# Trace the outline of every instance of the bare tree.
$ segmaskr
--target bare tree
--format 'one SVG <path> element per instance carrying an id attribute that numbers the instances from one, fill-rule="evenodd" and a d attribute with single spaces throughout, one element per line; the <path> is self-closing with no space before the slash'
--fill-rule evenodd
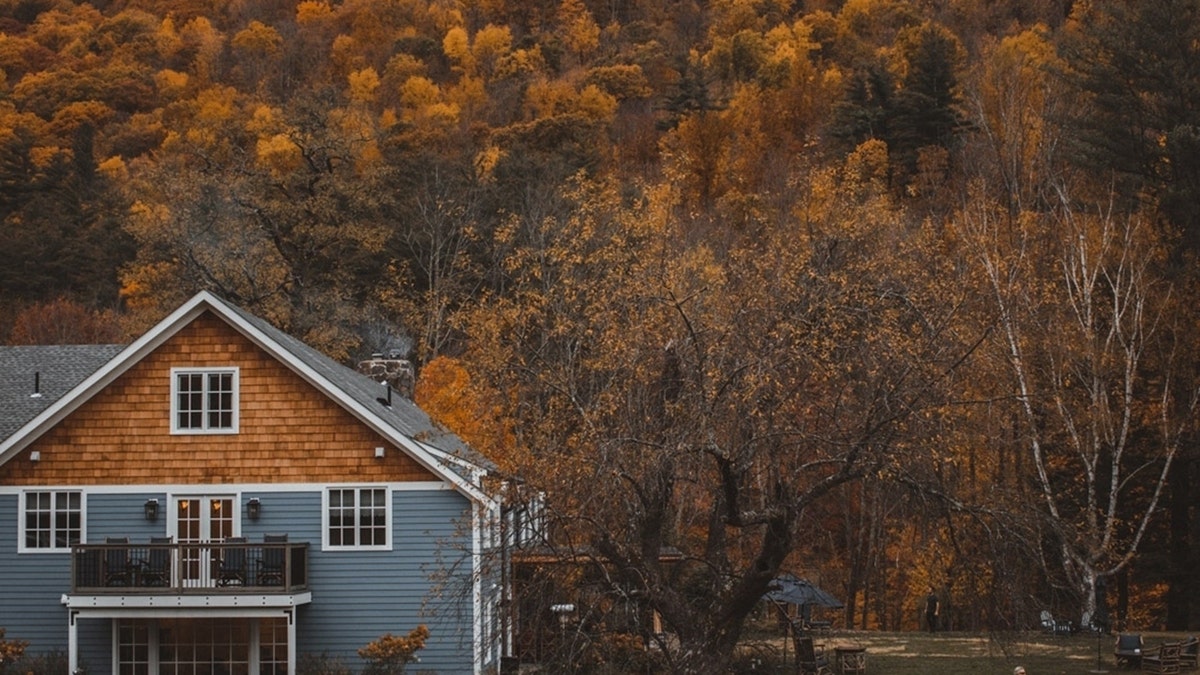
<path id="1" fill-rule="evenodd" d="M 1044 540 L 1033 544 L 1048 572 L 1059 566 L 1065 584 L 1077 596 L 1084 620 L 1095 615 L 1097 582 L 1127 567 L 1144 539 L 1161 500 L 1171 466 L 1197 403 L 1197 391 L 1178 391 L 1173 296 L 1163 273 L 1164 251 L 1153 230 L 1136 216 L 1123 217 L 1104 207 L 1079 208 L 1062 193 L 1054 214 L 1023 213 L 1015 220 L 979 198 L 960 214 L 958 225 L 981 275 L 997 328 L 994 345 L 1007 371 L 996 393 L 1011 400 L 1017 423 L 1012 436 L 1029 457 L 1027 478 L 1035 496 L 1028 505 Z"/>

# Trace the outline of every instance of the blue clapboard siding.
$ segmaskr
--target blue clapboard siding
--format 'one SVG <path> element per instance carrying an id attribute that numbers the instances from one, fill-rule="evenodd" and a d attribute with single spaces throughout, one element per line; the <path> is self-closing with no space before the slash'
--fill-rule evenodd
<path id="1" fill-rule="evenodd" d="M 322 551 L 322 488 L 315 485 L 311 491 L 243 492 L 242 498 L 259 497 L 263 506 L 259 521 L 242 520 L 242 534 L 252 542 L 261 542 L 264 534 L 287 533 L 291 542 L 309 542 L 309 582 L 313 601 L 299 610 L 297 653 L 328 654 L 358 669 L 362 664 L 356 650 L 387 633 L 404 635 L 423 622 L 431 633 L 417 670 L 433 673 L 471 673 L 473 649 L 470 501 L 453 490 L 399 490 L 393 492 L 392 551 Z M 30 654 L 67 650 L 67 616 L 60 597 L 69 591 L 70 558 L 65 553 L 16 555 L 18 495 L 8 494 L 0 497 L 0 625 L 8 629 L 8 637 L 30 641 Z M 87 542 L 102 542 L 106 536 L 127 536 L 136 544 L 164 534 L 171 519 L 165 493 L 91 494 L 87 494 Z M 110 664 L 111 625 L 108 621 L 86 620 L 79 623 L 81 657 L 93 672 L 107 672 Z M 149 498 L 160 499 L 160 514 L 156 523 L 144 520 L 142 506 Z"/>
<path id="2" fill-rule="evenodd" d="M 70 557 L 67 553 L 17 554 L 18 513 L 19 494 L 1 494 L 0 499 L 0 627 L 6 628 L 6 639 L 24 640 L 30 643 L 28 650 L 31 654 L 66 649 L 67 613 L 60 601 L 61 596 L 67 589 L 66 583 L 69 577 Z"/>
<path id="3" fill-rule="evenodd" d="M 446 490 L 428 491 L 398 491 L 393 493 L 393 551 L 328 551 L 312 553 L 310 569 L 313 603 L 301 610 L 298 635 L 299 651 L 335 655 L 350 663 L 360 663 L 355 651 L 386 633 L 404 635 L 423 622 L 431 632 L 426 648 L 420 652 L 420 670 L 447 673 L 471 673 L 473 657 L 471 611 L 469 502 L 459 494 Z"/>
<path id="4" fill-rule="evenodd" d="M 68 646 L 67 612 L 61 601 L 62 596 L 70 591 L 70 555 L 66 552 L 45 552 L 18 554 L 18 523 L 20 494 L 2 494 L 0 498 L 0 626 L 7 630 L 6 638 L 24 640 L 30 642 L 27 652 L 31 654 L 65 652 Z M 161 516 L 155 524 L 144 520 L 143 503 L 150 498 L 166 499 L 163 494 L 88 494 L 86 498 L 87 512 L 85 538 L 90 543 L 103 542 L 105 536 L 129 536 L 132 542 L 148 541 L 150 536 L 165 533 L 165 519 Z M 96 632 L 104 641 L 104 653 L 108 652 L 108 628 L 102 630 L 80 631 L 81 637 Z"/>

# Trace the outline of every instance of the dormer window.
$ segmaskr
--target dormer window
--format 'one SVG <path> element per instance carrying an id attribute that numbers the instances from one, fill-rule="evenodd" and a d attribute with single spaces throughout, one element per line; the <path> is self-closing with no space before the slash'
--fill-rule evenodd
<path id="1" fill-rule="evenodd" d="M 224 434 L 237 433 L 239 420 L 238 368 L 187 369 L 172 369 L 171 414 L 171 433 L 186 434 Z"/>

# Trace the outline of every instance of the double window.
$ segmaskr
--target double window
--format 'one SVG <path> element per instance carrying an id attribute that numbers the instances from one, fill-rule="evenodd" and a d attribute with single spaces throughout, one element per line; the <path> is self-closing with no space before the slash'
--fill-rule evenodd
<path id="1" fill-rule="evenodd" d="M 325 531 L 325 546 L 329 548 L 386 549 L 390 546 L 389 532 L 390 512 L 388 489 L 380 487 L 329 488 L 325 495 L 326 526 Z"/>
<path id="2" fill-rule="evenodd" d="M 239 418 L 238 368 L 220 368 L 216 369 L 172 369 L 171 409 L 173 433 L 237 433 Z"/>
<path id="3" fill-rule="evenodd" d="M 21 538 L 21 549 L 26 551 L 43 550 L 67 550 L 71 545 L 80 543 L 83 539 L 83 493 L 76 490 L 32 491 L 23 493 L 21 522 L 23 527 Z"/>

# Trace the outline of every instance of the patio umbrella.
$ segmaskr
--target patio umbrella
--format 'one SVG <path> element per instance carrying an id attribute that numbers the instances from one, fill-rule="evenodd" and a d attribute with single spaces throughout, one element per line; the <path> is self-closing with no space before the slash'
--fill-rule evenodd
<path id="1" fill-rule="evenodd" d="M 785 574 L 777 577 L 772 581 L 767 592 L 764 597 L 770 600 L 805 606 L 812 605 L 831 608 L 840 608 L 844 607 L 843 603 L 827 592 L 808 581 L 790 574 Z"/>

